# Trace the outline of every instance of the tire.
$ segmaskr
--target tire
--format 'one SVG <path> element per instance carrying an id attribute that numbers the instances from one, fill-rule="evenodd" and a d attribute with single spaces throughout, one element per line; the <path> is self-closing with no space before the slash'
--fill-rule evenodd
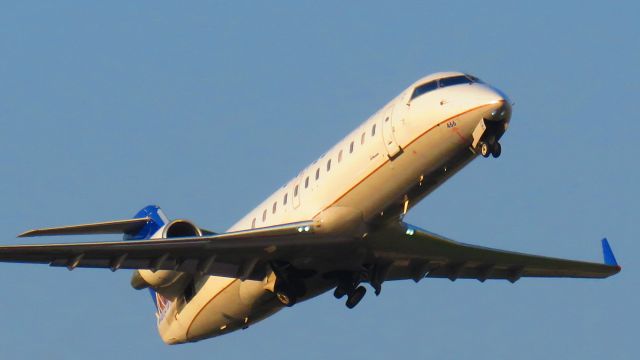
<path id="1" fill-rule="evenodd" d="M 491 148 L 488 143 L 482 141 L 477 144 L 479 154 L 484 157 L 487 158 L 491 155 Z"/>
<path id="2" fill-rule="evenodd" d="M 346 295 L 348 291 L 347 290 L 346 288 L 340 285 L 338 285 L 334 291 L 334 296 L 336 299 L 340 299 Z"/>
<path id="3" fill-rule="evenodd" d="M 297 297 L 295 293 L 287 286 L 283 284 L 276 284 L 275 294 L 278 301 L 283 305 L 289 307 L 294 306 L 297 301 Z"/>
<path id="4" fill-rule="evenodd" d="M 495 142 L 491 150 L 491 154 L 494 158 L 498 158 L 501 154 L 501 145 L 499 142 Z"/>
<path id="5" fill-rule="evenodd" d="M 350 309 L 354 308 L 362 299 L 366 293 L 366 288 L 362 286 L 358 286 L 355 290 L 349 297 L 346 302 L 346 306 Z"/>
<path id="6" fill-rule="evenodd" d="M 280 292 L 276 292 L 276 297 L 281 304 L 285 306 L 290 307 L 294 305 L 297 301 L 296 297 L 295 296 L 288 293 L 287 292 L 279 291 Z"/>

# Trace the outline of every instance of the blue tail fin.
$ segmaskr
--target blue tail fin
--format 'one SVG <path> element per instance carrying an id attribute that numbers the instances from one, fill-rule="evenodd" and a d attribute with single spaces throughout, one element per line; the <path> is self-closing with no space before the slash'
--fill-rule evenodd
<path id="1" fill-rule="evenodd" d="M 153 205 L 149 205 L 138 211 L 134 217 L 135 218 L 141 218 L 148 217 L 150 220 L 134 235 L 125 234 L 123 240 L 142 240 L 149 239 L 163 226 L 170 222 L 169 220 L 160 207 Z M 157 295 L 153 289 L 149 288 L 149 291 L 153 302 L 157 310 L 157 315 L 160 311 L 160 307 L 164 305 L 165 298 Z"/>
<path id="2" fill-rule="evenodd" d="M 154 205 L 148 205 L 139 211 L 133 218 L 142 218 L 146 217 L 150 218 L 146 225 L 141 228 L 137 233 L 132 235 L 126 234 L 123 239 L 126 240 L 141 240 L 148 239 L 154 234 L 163 226 L 169 222 L 168 218 L 166 216 L 162 210 L 158 206 Z"/>

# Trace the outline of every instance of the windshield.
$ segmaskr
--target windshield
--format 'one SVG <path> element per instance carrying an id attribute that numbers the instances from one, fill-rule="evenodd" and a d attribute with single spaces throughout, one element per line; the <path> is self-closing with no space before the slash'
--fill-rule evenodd
<path id="1" fill-rule="evenodd" d="M 413 93 L 410 100 L 412 100 L 426 93 L 437 89 L 456 85 L 465 84 L 482 83 L 479 79 L 473 76 L 469 75 L 457 75 L 459 76 L 454 76 L 431 81 L 419 86 L 415 88 Z"/>
<path id="2" fill-rule="evenodd" d="M 438 80 L 440 89 L 441 88 L 455 85 L 464 84 L 472 84 L 474 80 L 472 80 L 466 76 L 453 76 L 455 77 L 450 77 Z"/>

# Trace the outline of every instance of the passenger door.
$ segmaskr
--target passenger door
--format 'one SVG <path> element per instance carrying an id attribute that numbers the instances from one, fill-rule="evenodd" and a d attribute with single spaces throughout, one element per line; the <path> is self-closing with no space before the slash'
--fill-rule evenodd
<path id="1" fill-rule="evenodd" d="M 392 106 L 383 112 L 382 121 L 382 133 L 383 139 L 388 156 L 391 159 L 395 158 L 402 150 L 396 140 L 395 135 L 395 129 L 393 123 L 393 111 L 394 107 Z"/>

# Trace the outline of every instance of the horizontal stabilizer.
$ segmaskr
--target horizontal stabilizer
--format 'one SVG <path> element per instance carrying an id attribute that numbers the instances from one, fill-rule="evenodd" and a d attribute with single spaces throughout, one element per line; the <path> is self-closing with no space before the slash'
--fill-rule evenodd
<path id="1" fill-rule="evenodd" d="M 56 227 L 31 230 L 24 232 L 17 237 L 53 236 L 58 235 L 83 235 L 106 234 L 135 234 L 151 220 L 149 217 L 141 217 L 143 218 L 138 218 L 95 223 Z"/>

